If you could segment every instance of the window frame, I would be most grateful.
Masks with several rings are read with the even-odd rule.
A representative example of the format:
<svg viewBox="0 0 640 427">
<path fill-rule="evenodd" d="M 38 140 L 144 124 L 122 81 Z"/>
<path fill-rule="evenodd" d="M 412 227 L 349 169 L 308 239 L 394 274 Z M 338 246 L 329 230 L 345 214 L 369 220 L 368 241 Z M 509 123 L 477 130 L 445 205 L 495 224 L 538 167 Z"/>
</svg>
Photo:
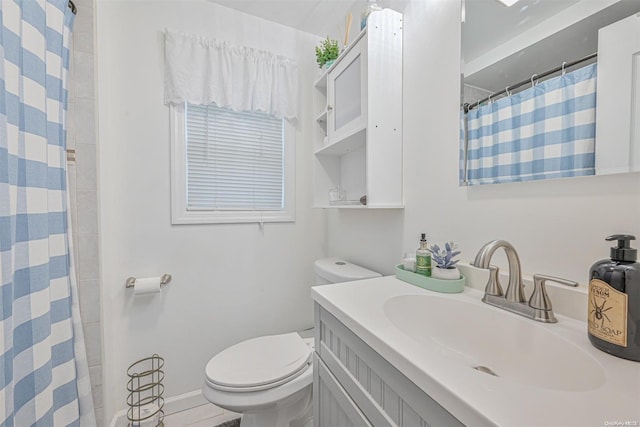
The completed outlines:
<svg viewBox="0 0 640 427">
<path fill-rule="evenodd" d="M 295 222 L 295 128 L 289 120 L 283 119 L 283 134 L 284 178 L 283 182 L 284 208 L 280 210 L 219 210 L 211 209 L 189 210 L 187 203 L 187 135 L 185 111 L 186 104 L 170 104 L 171 150 L 171 223 L 177 225 L 183 224 L 250 223 L 281 222 Z"/>
</svg>

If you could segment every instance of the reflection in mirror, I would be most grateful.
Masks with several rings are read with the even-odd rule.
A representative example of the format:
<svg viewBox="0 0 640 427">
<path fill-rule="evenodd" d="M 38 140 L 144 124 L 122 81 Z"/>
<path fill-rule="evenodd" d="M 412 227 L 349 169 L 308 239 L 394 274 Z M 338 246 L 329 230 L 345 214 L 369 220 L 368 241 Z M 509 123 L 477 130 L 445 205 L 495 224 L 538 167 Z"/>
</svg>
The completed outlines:
<svg viewBox="0 0 640 427">
<path fill-rule="evenodd" d="M 468 116 L 460 123 L 468 127 L 461 132 L 461 155 L 460 180 L 462 185 L 540 179 L 582 175 L 627 172 L 640 170 L 640 160 L 634 163 L 634 157 L 640 157 L 640 131 L 637 126 L 635 103 L 640 107 L 640 31 L 640 17 L 633 15 L 640 11 L 640 0 L 520 0 L 507 7 L 502 0 L 463 0 L 462 49 L 463 76 L 464 80 L 462 102 L 470 104 L 474 121 Z M 599 42 L 599 30 L 630 16 L 632 21 L 622 30 L 612 31 L 609 39 L 630 38 L 638 42 L 609 42 L 616 53 L 603 52 Z M 611 68 L 624 66 L 624 73 L 601 72 L 601 68 L 615 56 L 619 57 Z M 621 114 L 617 104 L 624 104 L 629 107 Z M 626 130 L 611 136 L 609 129 Z M 601 116 L 612 123 L 601 124 Z M 625 45 L 625 52 L 620 52 L 619 46 Z"/>
</svg>

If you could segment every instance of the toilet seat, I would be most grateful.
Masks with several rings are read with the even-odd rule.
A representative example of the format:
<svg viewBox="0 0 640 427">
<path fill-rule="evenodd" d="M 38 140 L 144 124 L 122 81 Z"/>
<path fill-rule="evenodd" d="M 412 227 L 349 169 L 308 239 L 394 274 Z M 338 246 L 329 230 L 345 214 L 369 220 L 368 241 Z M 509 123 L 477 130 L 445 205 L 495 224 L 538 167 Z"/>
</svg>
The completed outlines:
<svg viewBox="0 0 640 427">
<path fill-rule="evenodd" d="M 244 341 L 228 348 L 219 353 L 210 360 L 206 367 L 206 383 L 212 388 L 223 391 L 236 392 L 253 392 L 273 388 L 288 382 L 301 375 L 311 367 L 312 350 L 297 333 L 284 334 L 259 337 Z"/>
</svg>

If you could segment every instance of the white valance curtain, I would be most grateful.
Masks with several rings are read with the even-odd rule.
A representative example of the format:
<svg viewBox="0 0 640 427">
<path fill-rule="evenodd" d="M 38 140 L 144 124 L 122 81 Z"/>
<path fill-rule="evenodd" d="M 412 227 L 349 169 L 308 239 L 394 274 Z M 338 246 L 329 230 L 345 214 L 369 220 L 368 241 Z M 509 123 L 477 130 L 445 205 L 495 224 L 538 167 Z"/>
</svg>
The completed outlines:
<svg viewBox="0 0 640 427">
<path fill-rule="evenodd" d="M 230 43 L 191 34 L 187 34 L 166 30 L 165 35 L 165 104 L 182 104 L 186 102 L 197 105 L 207 105 L 213 103 L 220 107 L 226 107 L 236 111 L 260 111 L 278 118 L 293 119 L 297 117 L 298 89 L 298 73 L 297 64 L 293 60 L 264 51 L 242 46 L 235 46 Z"/>
</svg>

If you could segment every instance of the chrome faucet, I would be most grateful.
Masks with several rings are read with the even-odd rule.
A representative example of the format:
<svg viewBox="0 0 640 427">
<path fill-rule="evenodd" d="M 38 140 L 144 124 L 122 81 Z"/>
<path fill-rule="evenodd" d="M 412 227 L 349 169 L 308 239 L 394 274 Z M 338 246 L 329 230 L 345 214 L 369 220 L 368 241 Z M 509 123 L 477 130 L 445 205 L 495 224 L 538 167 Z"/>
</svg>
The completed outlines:
<svg viewBox="0 0 640 427">
<path fill-rule="evenodd" d="M 480 249 L 473 263 L 475 267 L 489 269 L 489 279 L 485 288 L 485 293 L 482 301 L 486 303 L 535 320 L 547 323 L 557 323 L 556 319 L 552 309 L 552 305 L 547 293 L 545 285 L 546 281 L 552 281 L 569 286 L 576 287 L 579 283 L 559 278 L 538 274 L 534 275 L 534 290 L 528 302 L 525 297 L 520 261 L 516 250 L 510 243 L 504 240 L 495 240 L 487 243 Z M 503 248 L 507 257 L 509 269 L 509 280 L 506 293 L 503 292 L 499 279 L 499 271 L 498 267 L 491 265 L 490 261 L 493 255 L 498 248 Z"/>
</svg>

